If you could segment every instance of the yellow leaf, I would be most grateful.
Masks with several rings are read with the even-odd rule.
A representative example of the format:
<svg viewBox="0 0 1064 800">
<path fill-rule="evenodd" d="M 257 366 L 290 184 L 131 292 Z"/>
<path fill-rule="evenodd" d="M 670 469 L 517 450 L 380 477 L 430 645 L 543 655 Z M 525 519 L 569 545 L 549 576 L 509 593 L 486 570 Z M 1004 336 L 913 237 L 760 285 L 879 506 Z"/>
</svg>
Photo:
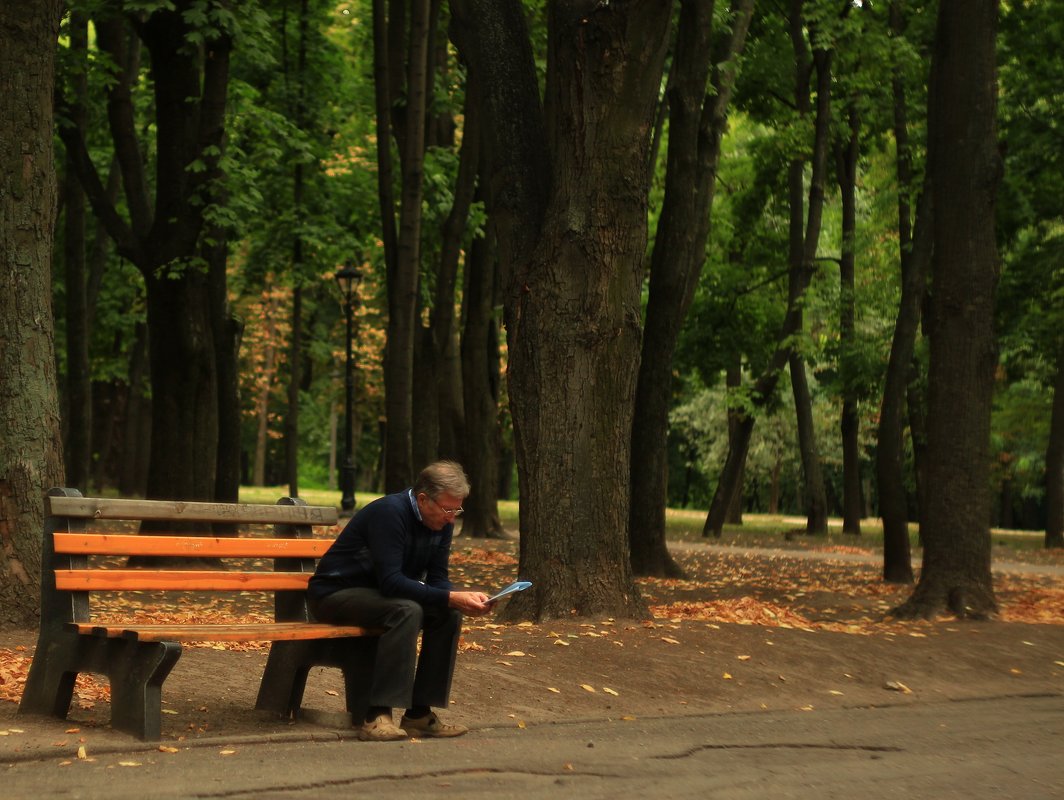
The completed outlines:
<svg viewBox="0 0 1064 800">
<path fill-rule="evenodd" d="M 179 712 L 175 710 L 171 709 L 162 709 L 160 713 L 172 715 L 177 715 Z"/>
<path fill-rule="evenodd" d="M 621 717 L 622 722 L 623 721 L 634 721 L 637 717 L 629 715 L 625 715 Z"/>
<path fill-rule="evenodd" d="M 834 690 L 830 690 L 829 693 L 833 695 L 840 696 L 842 696 L 844 693 L 840 691 Z"/>
<path fill-rule="evenodd" d="M 562 768 L 566 770 L 567 771 L 573 771 L 574 769 L 573 765 L 570 763 L 565 763 Z"/>
<path fill-rule="evenodd" d="M 160 752 L 169 753 L 175 753 L 179 752 L 179 749 L 175 747 L 163 745 L 161 745 L 157 748 Z"/>
<path fill-rule="evenodd" d="M 747 661 L 751 659 L 751 655 L 740 655 L 736 658 L 741 661 Z"/>
<path fill-rule="evenodd" d="M 565 640 L 561 639 L 555 639 L 553 643 L 554 645 L 570 646 L 571 643 Z"/>
<path fill-rule="evenodd" d="M 497 660 L 496 663 L 499 664 L 507 666 L 513 666 L 511 662 L 509 662 L 502 660 Z"/>
<path fill-rule="evenodd" d="M 608 694 L 615 696 L 619 696 L 619 693 L 615 690 L 611 688 L 607 687 L 603 687 L 603 691 Z"/>
<path fill-rule="evenodd" d="M 1022 674 L 1022 670 L 1015 668 L 1011 668 L 1009 673 L 1016 675 L 1020 675 Z"/>
<path fill-rule="evenodd" d="M 560 694 L 560 690 L 556 688 L 552 687 L 548 687 L 548 691 L 555 693 Z"/>
<path fill-rule="evenodd" d="M 587 684 L 581 684 L 581 688 L 582 688 L 587 691 L 593 693 L 597 692 L 596 691 L 594 687 Z"/>
<path fill-rule="evenodd" d="M 522 721 L 518 721 L 517 726 L 520 729 L 526 729 L 527 725 L 523 720 Z"/>
<path fill-rule="evenodd" d="M 330 696 L 338 696 L 338 691 L 329 689 L 330 690 L 325 690 L 325 694 L 329 695 Z"/>
<path fill-rule="evenodd" d="M 521 651 L 517 650 L 516 651 L 512 651 L 505 654 L 506 656 L 511 657 L 523 657 L 527 654 Z"/>
<path fill-rule="evenodd" d="M 917 632 L 910 632 L 909 636 L 916 638 L 927 638 L 927 635 L 923 633 Z"/>
<path fill-rule="evenodd" d="M 674 638 L 668 637 L 661 637 L 661 640 L 667 643 L 674 644 L 678 645 L 680 642 Z"/>
<path fill-rule="evenodd" d="M 230 749 L 227 749 L 219 751 L 219 754 L 225 756 L 231 755 L 236 753 L 236 750 Z"/>
<path fill-rule="evenodd" d="M 83 745 L 79 747 L 77 753 L 77 758 L 81 760 L 87 759 L 87 752 L 86 747 Z"/>
<path fill-rule="evenodd" d="M 128 767 L 136 767 L 141 766 L 141 762 L 131 761 L 118 761 L 119 766 Z"/>
<path fill-rule="evenodd" d="M 733 676 L 729 673 L 728 672 L 724 672 L 722 676 L 722 679 L 727 680 L 732 680 Z"/>
</svg>

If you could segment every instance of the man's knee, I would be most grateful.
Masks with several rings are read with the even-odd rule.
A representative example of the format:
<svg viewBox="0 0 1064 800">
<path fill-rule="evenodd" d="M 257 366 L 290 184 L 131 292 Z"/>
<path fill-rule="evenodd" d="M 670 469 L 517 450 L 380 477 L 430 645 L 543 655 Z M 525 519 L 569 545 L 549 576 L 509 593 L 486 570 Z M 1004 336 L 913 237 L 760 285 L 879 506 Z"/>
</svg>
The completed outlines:
<svg viewBox="0 0 1064 800">
<path fill-rule="evenodd" d="M 385 620 L 386 627 L 391 628 L 407 627 L 416 630 L 422 627 L 424 612 L 420 604 L 412 600 L 399 598 L 392 600 L 390 608 Z"/>
</svg>

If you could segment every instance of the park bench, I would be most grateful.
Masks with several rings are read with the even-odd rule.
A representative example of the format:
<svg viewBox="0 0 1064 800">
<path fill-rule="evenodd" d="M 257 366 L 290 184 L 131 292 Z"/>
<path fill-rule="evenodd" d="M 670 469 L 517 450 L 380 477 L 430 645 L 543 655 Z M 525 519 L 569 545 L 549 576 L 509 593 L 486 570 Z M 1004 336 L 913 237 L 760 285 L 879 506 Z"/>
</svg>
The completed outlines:
<svg viewBox="0 0 1064 800">
<path fill-rule="evenodd" d="M 110 682 L 112 727 L 148 741 L 161 738 L 161 686 L 181 655 L 183 642 L 272 642 L 255 707 L 289 717 L 299 713 L 309 670 L 317 665 L 343 669 L 348 712 L 363 714 L 368 688 L 366 679 L 379 631 L 312 622 L 304 592 L 317 560 L 331 544 L 331 538 L 314 538 L 314 527 L 337 524 L 336 508 L 309 506 L 299 499 L 283 498 L 275 505 L 263 505 L 90 498 L 70 489 L 52 489 L 46 498 L 42 559 L 40 634 L 18 711 L 66 718 L 79 672 L 104 674 Z M 235 598 L 255 591 L 273 594 L 273 622 L 220 624 L 172 621 L 191 618 L 187 610 L 227 592 Z M 103 592 L 126 592 L 148 606 L 137 615 L 127 604 L 101 603 Z M 102 619 L 94 612 L 93 599 L 108 608 Z M 151 533 L 162 525 L 174 533 Z"/>
</svg>

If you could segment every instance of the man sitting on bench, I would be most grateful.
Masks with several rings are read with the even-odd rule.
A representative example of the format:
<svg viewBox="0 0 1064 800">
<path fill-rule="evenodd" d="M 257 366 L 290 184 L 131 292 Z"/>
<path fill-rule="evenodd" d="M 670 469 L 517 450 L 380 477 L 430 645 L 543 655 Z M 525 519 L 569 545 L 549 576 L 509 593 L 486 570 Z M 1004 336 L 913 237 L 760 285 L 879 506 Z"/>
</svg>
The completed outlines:
<svg viewBox="0 0 1064 800">
<path fill-rule="evenodd" d="M 445 737 L 461 735 L 468 730 L 465 726 L 443 723 L 431 707 L 447 706 L 463 615 L 480 616 L 492 611 L 486 594 L 474 591 L 455 591 L 447 573 L 454 522 L 471 487 L 460 464 L 443 460 L 426 466 L 412 488 L 379 498 L 357 512 L 319 562 L 308 586 L 308 605 L 317 620 L 334 624 L 381 628 L 369 696 L 369 708 L 358 734 L 362 741 L 390 741 L 412 736 Z M 406 708 L 399 727 L 393 723 L 392 708 Z M 420 657 L 416 646 L 419 633 L 423 636 Z"/>
</svg>

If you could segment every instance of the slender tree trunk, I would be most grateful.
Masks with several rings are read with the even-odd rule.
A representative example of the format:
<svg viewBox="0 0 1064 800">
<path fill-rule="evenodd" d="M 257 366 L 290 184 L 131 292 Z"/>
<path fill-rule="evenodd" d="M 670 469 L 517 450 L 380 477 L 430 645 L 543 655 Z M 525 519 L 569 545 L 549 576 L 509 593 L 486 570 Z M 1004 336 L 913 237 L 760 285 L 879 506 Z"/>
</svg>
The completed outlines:
<svg viewBox="0 0 1064 800">
<path fill-rule="evenodd" d="M 1064 346 L 1062 346 L 1058 358 L 1049 436 L 1045 458 L 1046 482 L 1046 508 L 1047 514 L 1045 544 L 1046 548 L 1064 548 Z"/>
<path fill-rule="evenodd" d="M 64 245 L 66 316 L 66 376 L 65 461 L 68 485 L 85 491 L 88 487 L 91 471 L 91 437 L 92 425 L 91 380 L 89 362 L 89 339 L 86 261 L 86 205 L 84 193 L 78 180 L 73 159 L 68 154 L 65 175 L 65 240 Z M 70 21 L 70 44 L 78 58 L 84 58 L 88 41 L 87 20 L 83 13 L 73 12 Z M 88 92 L 86 75 L 81 73 L 73 77 L 75 99 L 71 108 L 74 125 L 85 127 L 85 105 Z"/>
<path fill-rule="evenodd" d="M 854 100 L 850 101 L 848 110 L 849 136 L 844 145 L 840 145 L 837 154 L 837 171 L 842 203 L 842 245 L 840 261 L 840 322 L 842 393 L 843 401 L 840 425 L 843 454 L 843 534 L 860 535 L 864 504 L 862 493 L 860 460 L 858 399 L 854 371 L 855 315 L 856 201 L 856 186 L 860 131 L 858 113 Z"/>
<path fill-rule="evenodd" d="M 740 466 L 740 473 L 726 513 L 726 523 L 732 525 L 742 525 L 743 491 L 745 464 Z M 735 390 L 741 388 L 742 378 L 741 353 L 736 352 L 733 356 L 733 360 L 726 372 L 726 385 L 729 390 Z M 742 411 L 729 404 L 728 411 L 728 433 L 729 449 L 733 445 L 742 423 Z"/>
<path fill-rule="evenodd" d="M 414 349 L 418 326 L 416 316 L 420 267 L 420 235 L 422 216 L 423 173 L 430 19 L 430 0 L 412 0 L 409 46 L 407 53 L 405 126 L 399 139 L 401 159 L 401 188 L 397 250 L 393 269 L 390 262 L 387 280 L 388 309 L 387 346 L 384 360 L 386 427 L 385 490 L 390 493 L 409 485 L 413 478 L 413 398 L 416 390 L 423 395 L 433 392 L 433 384 L 414 385 Z M 379 148 L 384 148 L 388 140 L 382 140 Z"/>
<path fill-rule="evenodd" d="M 908 526 L 909 514 L 904 477 L 904 423 L 906 394 L 925 293 L 926 273 L 930 258 L 931 234 L 931 191 L 926 183 L 917 206 L 916 229 L 913 235 L 911 194 L 915 191 L 907 116 L 907 104 L 901 68 L 896 65 L 892 79 L 895 141 L 897 154 L 899 256 L 902 282 L 901 297 L 885 378 L 877 437 L 876 464 L 880 511 L 884 532 L 884 580 L 895 583 L 913 583 Z M 902 8 L 903 0 L 895 0 L 890 7 L 891 28 L 897 37 L 904 31 Z M 910 404 L 910 418 L 914 419 L 923 412 Z M 917 439 L 918 425 L 913 431 L 914 445 Z"/>
<path fill-rule="evenodd" d="M 989 467 L 990 411 L 997 356 L 993 330 L 994 302 L 999 270 L 995 236 L 995 201 L 1002 170 L 996 132 L 996 74 L 995 41 L 998 0 L 944 0 L 939 9 L 933 55 L 932 89 L 929 110 L 929 143 L 934 201 L 934 245 L 931 305 L 927 475 L 928 485 L 935 487 L 920 514 L 924 549 L 921 577 L 910 599 L 894 611 L 900 617 L 929 617 L 947 609 L 961 617 L 982 618 L 996 610 L 991 574 Z"/>
<path fill-rule="evenodd" d="M 464 326 L 461 344 L 465 426 L 463 462 L 470 479 L 472 492 L 464 503 L 465 511 L 462 520 L 462 533 L 476 537 L 502 537 L 504 533 L 498 510 L 499 462 L 500 433 L 498 422 L 498 406 L 500 391 L 499 334 L 495 315 L 497 274 L 493 232 L 490 227 L 483 236 L 473 240 L 466 263 L 466 282 L 464 294 Z"/>
<path fill-rule="evenodd" d="M 54 0 L 46 2 L 0 4 L 0 96 L 5 98 L 0 116 L 0 344 L 0 519 L 0 624 L 33 626 L 39 611 L 39 587 L 41 563 L 42 498 L 49 487 L 63 484 L 62 451 L 55 368 L 54 332 L 51 305 L 51 258 L 57 199 L 53 138 L 53 107 L 54 65 L 62 3 Z"/>
<path fill-rule="evenodd" d="M 678 577 L 684 574 L 666 549 L 665 515 L 668 492 L 667 417 L 672 397 L 672 361 L 680 329 L 694 295 L 705 256 L 721 141 L 727 122 L 727 108 L 731 97 L 737 56 L 742 51 L 753 7 L 752 0 L 732 3 L 732 30 L 713 41 L 713 1 L 687 0 L 681 3 L 674 61 L 668 84 L 669 130 L 665 193 L 650 269 L 650 290 L 644 328 L 632 431 L 631 484 L 637 488 L 632 494 L 629 513 L 629 537 L 633 569 L 637 574 Z"/>
</svg>

